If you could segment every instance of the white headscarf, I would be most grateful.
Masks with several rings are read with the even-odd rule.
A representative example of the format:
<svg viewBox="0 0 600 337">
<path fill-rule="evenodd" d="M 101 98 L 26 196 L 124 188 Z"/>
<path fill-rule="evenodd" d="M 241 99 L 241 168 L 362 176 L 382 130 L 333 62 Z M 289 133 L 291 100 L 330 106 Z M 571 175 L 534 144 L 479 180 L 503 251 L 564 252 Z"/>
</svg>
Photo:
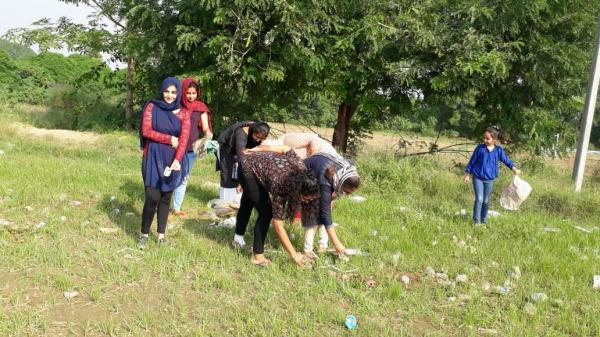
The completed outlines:
<svg viewBox="0 0 600 337">
<path fill-rule="evenodd" d="M 354 165 L 353 165 L 346 159 L 341 156 L 327 153 L 319 153 L 315 155 L 323 156 L 327 158 L 334 163 L 335 171 L 333 177 L 333 188 L 337 196 L 339 196 L 343 194 L 342 186 L 347 179 L 353 177 L 359 177 L 358 173 Z"/>
</svg>

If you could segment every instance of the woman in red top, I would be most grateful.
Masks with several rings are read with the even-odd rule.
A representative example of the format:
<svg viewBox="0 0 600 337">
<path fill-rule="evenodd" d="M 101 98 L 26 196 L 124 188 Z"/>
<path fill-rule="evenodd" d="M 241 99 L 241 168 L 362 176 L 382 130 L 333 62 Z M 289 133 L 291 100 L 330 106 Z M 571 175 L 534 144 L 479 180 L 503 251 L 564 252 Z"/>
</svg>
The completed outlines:
<svg viewBox="0 0 600 337">
<path fill-rule="evenodd" d="M 170 200 L 174 189 L 181 184 L 184 177 L 182 173 L 187 171 L 188 164 L 185 155 L 190 128 L 189 111 L 180 108 L 181 86 L 180 81 L 173 77 L 168 77 L 162 82 L 160 98 L 151 100 L 144 107 L 140 132 L 140 139 L 143 150 L 142 169 L 145 191 L 145 200 L 142 214 L 141 235 L 137 246 L 142 250 L 146 247 L 151 224 L 156 213 L 158 228 L 158 243 L 164 246 L 167 242 L 164 237 L 169 211 Z"/>
<path fill-rule="evenodd" d="M 185 155 L 188 162 L 188 171 L 184 173 L 184 178 L 180 186 L 175 189 L 173 193 L 173 212 L 175 216 L 186 217 L 186 212 L 181 210 L 184 199 L 190 172 L 198 155 L 195 150 L 197 142 L 213 139 L 212 138 L 211 113 L 207 105 L 200 100 L 201 94 L 201 90 L 197 81 L 191 78 L 187 78 L 182 81 L 183 97 L 182 95 L 181 106 L 190 112 L 190 131 L 188 141 L 187 150 Z M 201 131 L 205 137 L 200 139 Z"/>
</svg>

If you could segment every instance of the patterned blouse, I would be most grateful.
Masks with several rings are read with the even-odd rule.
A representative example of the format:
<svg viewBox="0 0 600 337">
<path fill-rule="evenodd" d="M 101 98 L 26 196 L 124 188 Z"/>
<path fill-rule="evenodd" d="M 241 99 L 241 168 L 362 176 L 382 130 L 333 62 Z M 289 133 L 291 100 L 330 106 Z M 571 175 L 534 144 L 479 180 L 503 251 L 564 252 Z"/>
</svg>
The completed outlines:
<svg viewBox="0 0 600 337">
<path fill-rule="evenodd" d="M 307 169 L 304 163 L 293 150 L 291 150 L 283 154 L 279 154 L 274 152 L 258 152 L 242 157 L 241 162 L 245 174 L 252 173 L 256 178 L 258 183 L 271 194 L 273 219 L 280 220 L 284 220 L 286 202 L 290 204 L 295 204 L 299 202 L 286 193 L 285 185 L 288 174 L 294 171 Z M 307 222 L 312 217 L 316 217 L 318 212 L 318 199 L 317 202 L 311 202 L 302 205 L 303 213 L 303 221 L 306 215 Z M 316 220 L 310 220 L 311 223 Z"/>
</svg>

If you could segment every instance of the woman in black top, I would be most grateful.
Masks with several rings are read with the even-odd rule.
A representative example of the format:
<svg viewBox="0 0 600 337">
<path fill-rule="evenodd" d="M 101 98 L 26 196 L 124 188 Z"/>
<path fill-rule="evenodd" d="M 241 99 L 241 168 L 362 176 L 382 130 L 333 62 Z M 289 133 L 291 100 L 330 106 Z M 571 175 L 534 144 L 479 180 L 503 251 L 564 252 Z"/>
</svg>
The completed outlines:
<svg viewBox="0 0 600 337">
<path fill-rule="evenodd" d="M 220 172 L 220 184 L 221 188 L 220 195 L 220 200 L 229 201 L 240 189 L 239 179 L 240 175 L 240 169 L 239 162 L 244 154 L 243 150 L 252 148 L 261 144 L 262 141 L 267 138 L 270 131 L 269 125 L 263 122 L 243 121 L 235 124 L 224 130 L 218 138 L 219 147 L 217 168 Z"/>
</svg>

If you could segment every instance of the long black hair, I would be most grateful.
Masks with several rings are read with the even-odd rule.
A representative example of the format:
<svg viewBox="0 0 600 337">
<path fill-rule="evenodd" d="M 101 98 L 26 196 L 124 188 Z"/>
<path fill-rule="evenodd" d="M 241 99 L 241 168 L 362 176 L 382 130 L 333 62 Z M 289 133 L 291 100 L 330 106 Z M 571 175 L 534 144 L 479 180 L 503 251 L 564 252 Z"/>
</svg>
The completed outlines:
<svg viewBox="0 0 600 337">
<path fill-rule="evenodd" d="M 285 178 L 285 182 L 283 191 L 288 197 L 293 199 L 297 201 L 301 195 L 319 195 L 319 187 L 317 179 L 313 172 L 309 170 L 294 170 L 288 174 Z"/>
<path fill-rule="evenodd" d="M 255 141 L 253 135 L 259 135 L 261 139 L 262 138 L 266 138 L 269 134 L 270 130 L 270 126 L 267 123 L 263 122 L 257 122 L 250 125 L 248 131 L 247 148 L 252 148 L 257 146 L 261 144 L 260 140 L 259 142 Z"/>
</svg>

